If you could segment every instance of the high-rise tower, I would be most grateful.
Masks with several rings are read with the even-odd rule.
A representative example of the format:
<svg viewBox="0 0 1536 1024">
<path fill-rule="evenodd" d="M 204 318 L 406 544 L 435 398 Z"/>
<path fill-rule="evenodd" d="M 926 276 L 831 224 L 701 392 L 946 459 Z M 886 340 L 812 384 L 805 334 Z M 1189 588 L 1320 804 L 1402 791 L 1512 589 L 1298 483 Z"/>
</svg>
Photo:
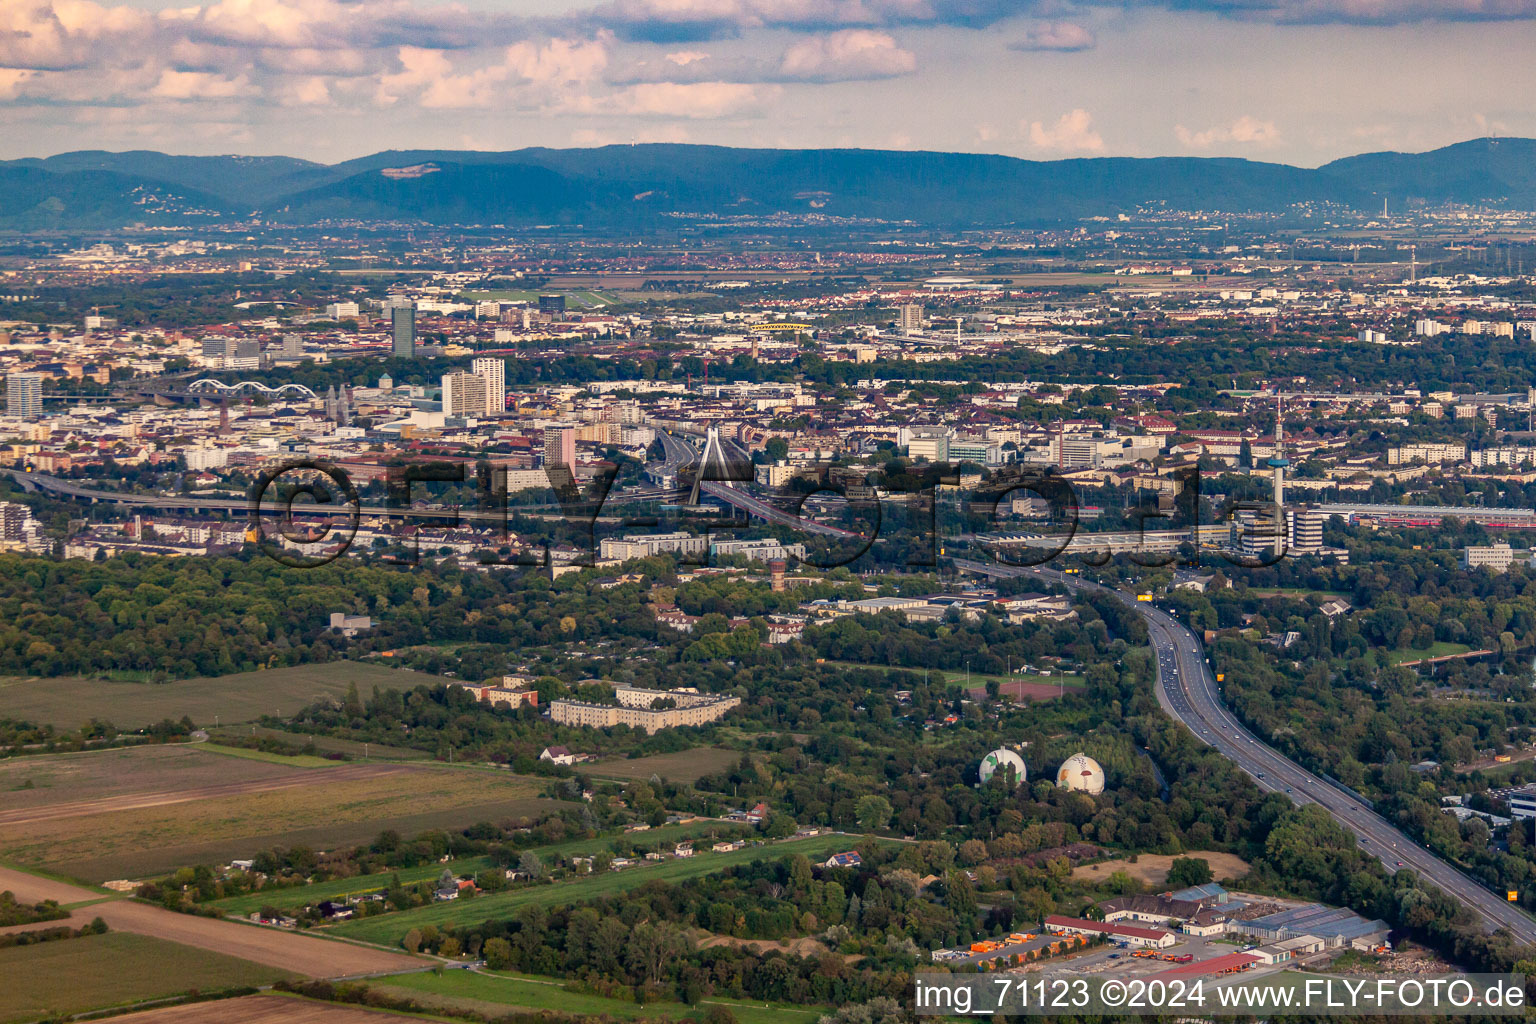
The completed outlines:
<svg viewBox="0 0 1536 1024">
<path fill-rule="evenodd" d="M 416 310 L 414 304 L 393 306 L 390 310 L 392 337 L 392 355 L 398 358 L 413 358 L 416 353 Z"/>
</svg>

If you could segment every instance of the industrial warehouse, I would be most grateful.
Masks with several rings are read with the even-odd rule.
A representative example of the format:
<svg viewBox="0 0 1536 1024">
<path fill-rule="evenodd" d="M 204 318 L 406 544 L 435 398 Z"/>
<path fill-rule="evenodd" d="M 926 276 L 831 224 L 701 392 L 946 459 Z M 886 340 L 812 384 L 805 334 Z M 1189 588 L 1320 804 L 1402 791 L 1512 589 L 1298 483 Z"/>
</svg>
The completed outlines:
<svg viewBox="0 0 1536 1024">
<path fill-rule="evenodd" d="M 1057 954 L 1077 953 L 1094 944 L 1102 944 L 1101 952 L 1073 958 L 1073 969 L 1092 973 L 1102 969 L 1146 971 L 1139 965 L 1174 965 L 1161 973 L 1185 975 L 1233 974 L 1308 959 L 1329 959 L 1342 950 L 1377 951 L 1388 949 L 1388 924 L 1379 920 L 1368 920 L 1347 909 L 1229 892 L 1220 884 L 1208 883 L 1173 892 L 1117 897 L 1095 905 L 1101 919 L 1052 915 L 1044 919 L 1040 934 L 1026 932 L 974 942 L 967 948 L 933 951 L 933 961 L 973 965 L 982 970 L 1008 970 Z M 1076 946 L 1061 940 L 1076 939 Z M 1235 941 L 1240 948 L 1228 952 Z"/>
</svg>

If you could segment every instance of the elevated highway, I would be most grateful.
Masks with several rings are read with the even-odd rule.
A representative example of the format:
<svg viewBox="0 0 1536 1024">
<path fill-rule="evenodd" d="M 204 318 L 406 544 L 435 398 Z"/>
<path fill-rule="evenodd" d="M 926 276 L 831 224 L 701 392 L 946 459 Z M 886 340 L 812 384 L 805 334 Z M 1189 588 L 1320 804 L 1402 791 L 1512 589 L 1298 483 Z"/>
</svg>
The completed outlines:
<svg viewBox="0 0 1536 1024">
<path fill-rule="evenodd" d="M 858 539 L 859 534 L 791 513 L 758 498 L 729 482 L 715 481 L 703 481 L 699 488 L 701 492 L 769 523 L 812 534 L 842 539 Z M 659 435 L 665 452 L 664 468 L 674 475 L 684 467 L 698 460 L 701 454 L 694 445 L 670 432 L 664 432 Z M 734 442 L 722 438 L 721 443 L 733 457 L 750 462 L 749 454 Z"/>
</svg>

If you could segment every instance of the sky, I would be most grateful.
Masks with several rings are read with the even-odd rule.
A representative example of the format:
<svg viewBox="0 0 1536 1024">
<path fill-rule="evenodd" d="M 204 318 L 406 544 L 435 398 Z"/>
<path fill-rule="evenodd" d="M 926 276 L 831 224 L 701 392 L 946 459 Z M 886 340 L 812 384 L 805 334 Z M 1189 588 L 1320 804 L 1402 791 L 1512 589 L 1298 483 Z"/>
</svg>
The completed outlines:
<svg viewBox="0 0 1536 1024">
<path fill-rule="evenodd" d="M 0 159 L 85 149 L 149 149 L 188 154 L 286 155 L 331 162 L 389 149 L 504 149 L 666 142 L 793 148 L 847 147 L 985 152 L 1035 159 L 1106 156 L 1228 156 L 1312 166 L 1359 152 L 1427 149 L 1486 135 L 1535 136 L 1536 72 L 1536 0 L 510 0 L 230 0 L 182 5 L 164 0 L 0 0 Z"/>
</svg>

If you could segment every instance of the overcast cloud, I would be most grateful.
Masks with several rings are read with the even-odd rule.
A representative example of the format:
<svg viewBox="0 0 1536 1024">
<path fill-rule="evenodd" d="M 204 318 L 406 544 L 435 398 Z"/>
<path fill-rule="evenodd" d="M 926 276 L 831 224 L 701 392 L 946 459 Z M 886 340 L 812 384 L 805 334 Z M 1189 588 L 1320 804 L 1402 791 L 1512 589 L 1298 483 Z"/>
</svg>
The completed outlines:
<svg viewBox="0 0 1536 1024">
<path fill-rule="evenodd" d="M 1528 55 L 1536 38 L 1536 0 L 1169 0 L 1163 3 L 1049 0 L 612 0 L 596 4 L 413 0 L 226 0 L 167 7 L 169 0 L 0 0 L 0 157 L 40 155 L 71 149 L 147 147 L 186 153 L 283 153 L 332 161 L 386 148 L 562 146 L 660 140 L 742 145 L 917 148 L 995 152 L 1040 159 L 1101 155 L 1227 155 L 1312 165 L 1363 150 L 1430 148 L 1492 131 L 1536 135 L 1536 120 L 1521 101 L 1534 92 Z"/>
</svg>

